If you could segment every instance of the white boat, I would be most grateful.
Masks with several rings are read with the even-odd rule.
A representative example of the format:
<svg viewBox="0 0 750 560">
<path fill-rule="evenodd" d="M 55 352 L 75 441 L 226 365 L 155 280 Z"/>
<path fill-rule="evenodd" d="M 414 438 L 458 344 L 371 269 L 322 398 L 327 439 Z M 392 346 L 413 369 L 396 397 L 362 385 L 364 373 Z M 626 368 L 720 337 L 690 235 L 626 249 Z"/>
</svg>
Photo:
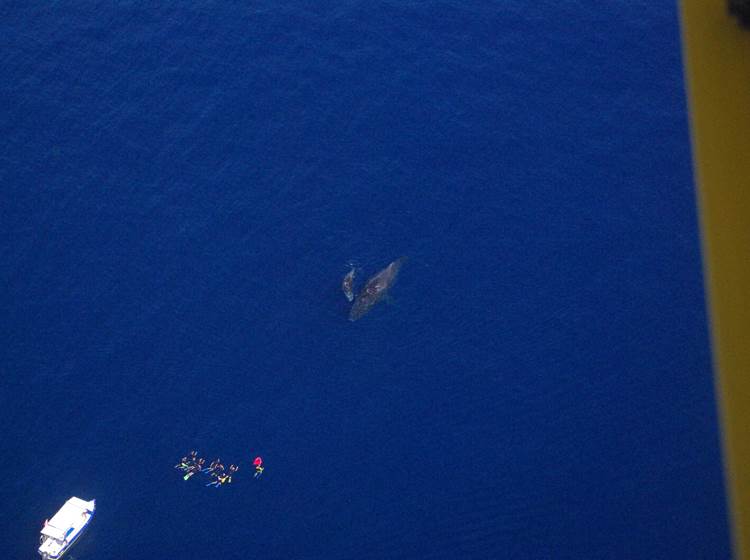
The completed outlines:
<svg viewBox="0 0 750 560">
<path fill-rule="evenodd" d="M 44 560 L 61 558 L 72 546 L 84 531 L 93 517 L 95 510 L 95 500 L 87 501 L 72 496 L 53 517 L 45 522 L 41 531 L 40 544 L 38 551 Z"/>
</svg>

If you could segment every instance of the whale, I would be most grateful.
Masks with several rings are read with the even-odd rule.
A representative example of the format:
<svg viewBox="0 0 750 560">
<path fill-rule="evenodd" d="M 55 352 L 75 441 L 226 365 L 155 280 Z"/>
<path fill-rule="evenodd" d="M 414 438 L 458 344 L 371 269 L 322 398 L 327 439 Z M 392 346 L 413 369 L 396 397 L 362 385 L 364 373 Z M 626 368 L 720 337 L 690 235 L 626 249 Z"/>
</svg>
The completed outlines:
<svg viewBox="0 0 750 560">
<path fill-rule="evenodd" d="M 382 300 L 394 283 L 401 267 L 406 261 L 408 257 L 401 257 L 391 263 L 368 280 L 362 290 L 356 297 L 350 311 L 349 318 L 350 321 L 355 321 L 359 319 L 371 310 L 373 306 Z"/>
<path fill-rule="evenodd" d="M 355 276 L 355 268 L 353 267 L 344 277 L 341 284 L 342 290 L 345 296 L 350 303 L 354 300 L 353 284 Z"/>
</svg>

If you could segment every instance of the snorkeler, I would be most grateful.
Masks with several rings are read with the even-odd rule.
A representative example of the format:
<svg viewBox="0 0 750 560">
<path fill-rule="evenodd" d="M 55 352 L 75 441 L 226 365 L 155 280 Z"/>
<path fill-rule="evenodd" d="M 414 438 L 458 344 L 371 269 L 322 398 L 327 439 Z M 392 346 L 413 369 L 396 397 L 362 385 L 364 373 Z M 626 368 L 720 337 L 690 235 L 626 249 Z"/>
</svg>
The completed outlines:
<svg viewBox="0 0 750 560">
<path fill-rule="evenodd" d="M 255 467 L 255 471 L 254 478 L 257 478 L 262 475 L 264 469 L 263 464 L 263 459 L 259 456 L 258 456 L 254 459 L 253 464 Z"/>
<path fill-rule="evenodd" d="M 174 467 L 182 470 L 187 471 L 191 468 L 196 464 L 196 460 L 197 452 L 192 450 L 188 455 L 181 458 L 179 463 Z"/>
<path fill-rule="evenodd" d="M 209 474 L 213 474 L 215 471 L 219 470 L 223 470 L 223 466 L 220 461 L 220 458 L 215 459 L 217 460 L 212 461 L 212 462 L 208 468 L 202 469 L 202 472 Z"/>
<path fill-rule="evenodd" d="M 213 486 L 218 487 L 227 483 L 231 483 L 231 476 L 227 474 L 217 475 L 216 480 L 215 480 L 206 484 L 205 486 Z"/>
<path fill-rule="evenodd" d="M 199 458 L 197 462 L 193 463 L 187 470 L 185 475 L 183 477 L 184 480 L 188 480 L 192 476 L 197 473 L 201 472 L 205 459 Z"/>
</svg>

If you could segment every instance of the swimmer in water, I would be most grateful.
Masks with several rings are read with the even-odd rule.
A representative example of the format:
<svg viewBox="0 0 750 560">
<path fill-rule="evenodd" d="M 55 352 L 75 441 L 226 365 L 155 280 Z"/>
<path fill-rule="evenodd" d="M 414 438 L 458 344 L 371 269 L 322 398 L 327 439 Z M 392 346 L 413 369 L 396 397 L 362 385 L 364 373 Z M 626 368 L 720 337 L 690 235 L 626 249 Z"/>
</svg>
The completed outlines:
<svg viewBox="0 0 750 560">
<path fill-rule="evenodd" d="M 219 476 L 224 473 L 224 468 L 223 464 L 219 463 L 217 463 L 210 472 L 210 475 L 215 478 Z"/>
<path fill-rule="evenodd" d="M 184 471 L 188 471 L 190 469 L 195 465 L 197 457 L 197 451 L 191 451 L 190 454 L 182 458 L 178 464 L 174 466 Z"/>
<path fill-rule="evenodd" d="M 227 483 L 231 483 L 231 476 L 225 474 L 217 476 L 215 480 L 204 485 L 207 486 L 213 486 L 217 488 L 222 485 Z"/>
<path fill-rule="evenodd" d="M 344 277 L 342 281 L 342 290 L 348 301 L 352 302 L 354 298 L 353 285 L 354 280 L 356 272 L 354 266 Z"/>
<path fill-rule="evenodd" d="M 188 480 L 192 476 L 202 471 L 205 460 L 202 458 L 200 458 L 195 462 L 186 470 L 186 474 L 183 477 L 184 480 Z"/>
<path fill-rule="evenodd" d="M 204 468 L 202 472 L 206 473 L 211 474 L 219 470 L 223 470 L 223 466 L 220 461 L 220 458 L 215 459 L 217 460 L 212 461 L 208 468 Z"/>
</svg>

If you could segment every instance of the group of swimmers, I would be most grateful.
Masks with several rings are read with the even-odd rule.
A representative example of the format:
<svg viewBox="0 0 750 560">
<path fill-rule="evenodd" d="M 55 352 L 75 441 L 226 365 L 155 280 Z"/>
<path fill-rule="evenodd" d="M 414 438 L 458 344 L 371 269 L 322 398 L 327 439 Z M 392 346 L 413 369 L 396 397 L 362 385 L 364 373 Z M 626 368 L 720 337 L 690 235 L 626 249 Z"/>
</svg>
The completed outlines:
<svg viewBox="0 0 750 560">
<path fill-rule="evenodd" d="M 187 480 L 197 473 L 202 473 L 210 476 L 213 480 L 204 486 L 211 486 L 218 487 L 232 482 L 232 475 L 239 470 L 238 466 L 231 464 L 226 470 L 220 459 L 215 459 L 208 467 L 204 468 L 205 459 L 197 457 L 197 451 L 193 450 L 190 454 L 182 458 L 175 468 L 182 470 L 185 473 L 182 479 Z M 257 476 L 257 467 L 256 469 L 256 478 Z"/>
</svg>

